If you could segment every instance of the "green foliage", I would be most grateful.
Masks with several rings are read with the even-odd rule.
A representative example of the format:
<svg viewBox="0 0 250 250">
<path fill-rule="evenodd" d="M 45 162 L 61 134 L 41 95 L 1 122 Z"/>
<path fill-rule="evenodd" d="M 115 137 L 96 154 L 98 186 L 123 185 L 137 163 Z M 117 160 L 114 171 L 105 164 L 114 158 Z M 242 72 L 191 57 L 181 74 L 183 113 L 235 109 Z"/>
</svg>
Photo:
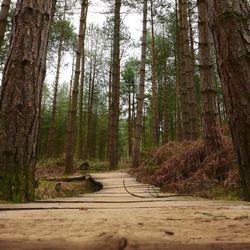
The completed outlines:
<svg viewBox="0 0 250 250">
<path fill-rule="evenodd" d="M 69 20 L 54 20 L 53 24 L 52 22 L 51 37 L 51 41 L 50 39 L 51 44 L 53 47 L 57 47 L 59 43 L 60 39 L 63 39 L 64 50 L 67 50 L 71 48 L 71 47 L 75 47 L 76 43 L 77 36 L 73 25 Z"/>
<path fill-rule="evenodd" d="M 51 32 L 48 47 L 48 60 L 52 66 L 54 62 L 56 57 L 55 56 L 57 53 L 60 43 L 61 41 L 62 43 L 62 50 L 65 51 L 69 51 L 76 47 L 77 35 L 75 31 L 75 28 L 72 21 L 68 16 L 70 16 L 70 10 L 73 6 L 74 5 L 74 1 L 64 0 L 66 1 L 58 1 L 57 4 L 57 10 L 51 26 Z"/>
<path fill-rule="evenodd" d="M 91 139 L 89 145 L 84 145 L 91 150 L 89 160 L 103 161 L 107 160 L 108 130 L 109 125 L 108 123 L 109 111 L 110 83 L 112 79 L 112 63 L 113 17 L 113 11 L 108 12 L 106 20 L 103 25 L 99 25 L 91 23 L 87 25 L 85 44 L 85 67 L 83 89 L 84 96 L 83 105 L 83 120 L 84 142 L 86 141 L 88 128 L 89 130 Z M 162 143 L 166 117 L 163 117 L 164 110 L 167 110 L 167 131 L 169 141 L 175 140 L 176 136 L 176 64 L 177 42 L 176 12 L 173 1 L 168 0 L 162 1 L 153 1 L 153 13 L 155 33 L 155 46 L 156 72 L 158 99 L 158 108 L 160 143 Z M 121 21 L 121 69 L 120 108 L 119 146 L 120 158 L 125 160 L 128 156 L 129 148 L 128 137 L 131 136 L 134 141 L 134 135 L 136 119 L 136 108 L 140 68 L 139 54 L 128 55 L 127 52 L 136 47 L 131 38 L 128 27 Z M 76 36 L 72 22 L 72 5 L 74 1 L 66 0 L 67 5 L 65 9 L 65 0 L 60 0 L 58 4 L 57 10 L 52 28 L 50 44 L 50 57 L 55 60 L 60 38 L 63 38 L 63 46 L 64 54 L 69 55 L 68 51 L 73 51 L 75 44 Z M 142 140 L 141 149 L 144 152 L 152 149 L 152 129 L 153 125 L 152 116 L 152 91 L 151 87 L 152 75 L 151 71 L 152 63 L 152 52 L 151 47 L 152 41 L 150 24 L 148 27 L 146 69 L 145 96 L 144 102 Z M 57 146 L 55 148 L 55 154 L 60 155 L 63 151 L 66 125 L 66 120 L 68 109 L 68 96 L 69 90 L 66 83 L 59 88 L 58 99 L 58 106 L 56 122 L 56 130 Z M 44 92 L 42 108 L 42 115 L 40 139 L 40 156 L 43 156 L 47 138 L 51 104 L 51 96 L 49 93 L 50 86 Z M 126 11 L 139 10 L 141 15 L 143 1 L 124 1 Z M 218 83 L 217 91 L 219 95 L 219 105 L 222 111 L 223 105 L 223 101 L 221 93 L 221 87 Z M 196 78 L 197 96 L 200 97 L 200 82 L 199 74 L 196 74 Z M 88 115 L 90 104 L 92 104 L 90 129 L 88 127 Z M 129 107 L 131 116 L 132 132 L 129 136 Z M 113 2 L 108 0 L 107 4 L 108 8 L 113 9 Z M 93 84 L 93 100 L 89 99 L 92 91 L 91 87 Z M 150 22 L 150 12 L 148 17 Z"/>
<path fill-rule="evenodd" d="M 129 58 L 125 63 L 125 65 L 122 71 L 121 84 L 121 89 L 120 91 L 122 100 L 122 106 L 125 107 L 125 112 L 127 112 L 129 97 L 132 102 L 132 95 L 135 95 L 137 90 L 137 85 L 136 78 L 138 78 L 139 64 L 139 63 L 138 59 L 134 58 Z"/>
<path fill-rule="evenodd" d="M 56 127 L 56 143 L 55 148 L 54 155 L 57 156 L 61 155 L 64 151 L 64 143 L 66 130 L 68 106 L 69 102 L 68 95 L 69 92 L 68 85 L 65 83 L 60 86 L 59 87 L 57 104 Z M 41 159 L 46 153 L 46 149 L 49 129 L 51 112 L 50 111 L 52 103 L 51 102 L 50 89 L 46 83 L 43 88 L 42 102 L 41 109 L 41 123 L 39 137 L 39 145 L 38 158 Z"/>
<path fill-rule="evenodd" d="M 134 60 L 136 59 L 131 58 L 125 65 L 124 69 L 122 73 L 122 81 L 123 81 L 121 93 L 122 93 L 126 92 L 128 88 L 129 88 L 135 84 L 135 77 L 137 69 L 136 67 L 135 69 L 134 64 L 137 68 L 138 65 L 138 61 Z M 135 63 L 136 61 L 136 65 Z"/>
</svg>

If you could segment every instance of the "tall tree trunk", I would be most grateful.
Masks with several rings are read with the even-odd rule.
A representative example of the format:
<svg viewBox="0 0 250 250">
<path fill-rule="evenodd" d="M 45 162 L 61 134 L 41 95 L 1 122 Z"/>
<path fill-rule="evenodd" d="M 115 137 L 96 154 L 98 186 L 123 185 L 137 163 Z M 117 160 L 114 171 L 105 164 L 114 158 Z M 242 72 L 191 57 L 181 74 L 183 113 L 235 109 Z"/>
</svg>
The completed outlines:
<svg viewBox="0 0 250 250">
<path fill-rule="evenodd" d="M 194 39 L 193 37 L 194 35 L 192 23 L 192 13 L 191 9 L 190 2 L 187 4 L 188 12 L 188 22 L 190 43 L 189 48 L 190 48 L 189 52 L 190 54 L 188 59 L 189 63 L 190 71 L 189 70 L 190 78 L 190 110 L 191 118 L 190 116 L 191 122 L 192 136 L 192 140 L 197 140 L 200 135 L 200 126 L 199 119 L 200 115 L 198 112 L 198 100 L 196 91 L 195 76 L 195 58 Z"/>
<path fill-rule="evenodd" d="M 132 137 L 133 139 L 135 135 L 136 125 L 136 84 L 133 85 L 132 101 L 132 119 L 131 117 L 132 121 Z M 132 152 L 133 150 L 133 140 L 132 142 Z M 137 76 L 136 79 L 135 83 L 137 83 Z"/>
<path fill-rule="evenodd" d="M 112 95 L 112 81 L 113 71 L 112 67 L 113 61 L 112 63 L 113 57 L 112 59 L 113 55 L 113 46 L 111 43 L 110 55 L 109 70 L 109 79 L 108 83 L 109 89 L 108 88 L 109 92 L 108 94 L 109 108 L 109 112 L 111 111 Z"/>
<path fill-rule="evenodd" d="M 157 93 L 158 98 L 157 99 L 157 107 L 158 115 L 157 124 L 158 130 L 157 128 L 158 134 L 158 145 L 162 144 L 163 138 L 163 127 L 162 125 L 164 121 L 162 120 L 164 119 L 163 115 L 164 109 L 163 96 L 164 88 L 162 78 L 160 81 L 160 77 L 156 77 L 158 78 L 157 85 L 158 86 L 157 91 L 158 95 Z"/>
<path fill-rule="evenodd" d="M 151 40 L 152 38 L 151 45 L 152 67 L 152 106 L 153 126 L 153 146 L 155 146 L 159 145 L 159 126 L 158 107 L 158 100 L 157 81 L 157 67 L 156 62 L 155 43 L 155 32 L 154 21 L 153 4 L 153 0 L 150 0 L 151 25 Z"/>
<path fill-rule="evenodd" d="M 113 45 L 111 42 L 110 56 L 109 69 L 109 73 L 108 90 L 108 109 L 109 113 L 108 124 L 108 141 L 106 149 L 106 154 L 108 159 L 109 158 L 110 142 L 110 131 L 111 125 L 110 127 L 111 121 L 110 115 L 111 113 L 112 95 L 112 81 L 113 73 L 112 69 L 113 51 Z"/>
<path fill-rule="evenodd" d="M 189 105 L 189 94 L 187 86 L 189 81 L 187 72 L 186 47 L 186 35 L 185 35 L 187 31 L 187 9 L 185 13 L 185 8 L 187 8 L 186 4 L 186 0 L 179 0 L 179 53 L 179 57 L 180 85 L 180 97 L 181 103 L 182 123 L 183 139 L 186 140 L 190 140 L 191 138 L 190 112 Z"/>
<path fill-rule="evenodd" d="M 91 105 L 92 99 L 92 87 L 94 75 L 93 71 L 94 71 L 95 66 L 94 66 L 96 58 L 94 60 L 92 56 L 90 59 L 89 65 L 90 63 L 89 69 L 88 88 L 87 96 L 89 96 L 86 99 L 86 108 L 85 115 L 86 123 L 85 140 L 84 148 L 83 153 L 83 160 L 88 160 L 89 158 L 89 153 L 91 149 L 90 145 L 91 135 L 92 115 L 92 103 Z M 91 40 L 90 49 L 90 54 L 93 55 L 93 39 Z"/>
<path fill-rule="evenodd" d="M 65 144 L 66 164 L 65 173 L 68 174 L 72 174 L 74 170 L 74 162 L 73 158 L 74 154 L 73 155 L 74 147 L 73 149 L 74 141 L 74 137 L 76 126 L 77 104 L 78 95 L 79 89 L 79 83 L 81 64 L 81 60 L 83 49 L 84 30 L 85 24 L 84 20 L 85 12 L 86 9 L 89 3 L 85 0 L 83 0 L 81 4 L 80 24 L 79 28 L 79 32 L 77 48 L 76 54 L 75 75 L 73 86 L 71 101 L 70 109 L 68 115 L 66 138 Z"/>
<path fill-rule="evenodd" d="M 85 138 L 84 155 L 83 160 L 88 160 L 89 158 L 90 147 L 89 142 L 90 133 L 92 116 L 92 108 L 90 110 L 91 102 L 92 85 L 93 71 L 93 58 L 90 59 L 90 60 L 88 84 L 88 96 L 86 102 L 86 110 L 85 114 L 86 120 L 86 129 Z M 93 52 L 93 39 L 91 42 L 90 51 L 92 55 Z"/>
<path fill-rule="evenodd" d="M 222 144 L 222 140 L 221 135 L 219 129 L 216 108 L 216 93 L 214 79 L 214 74 L 212 52 L 212 36 L 211 32 L 209 28 L 208 19 L 205 0 L 198 0 L 199 31 L 200 61 L 200 72 L 202 88 L 201 90 L 202 96 L 203 116 L 203 126 L 206 152 L 208 153 L 214 152 L 220 148 Z"/>
<path fill-rule="evenodd" d="M 71 76 L 69 88 L 68 105 L 68 110 L 70 110 L 71 100 L 72 92 L 72 88 L 74 80 L 74 76 L 75 72 L 74 73 L 75 63 L 75 48 L 73 48 L 72 58 L 73 56 L 71 71 Z"/>
<path fill-rule="evenodd" d="M 120 94 L 120 22 L 120 18 L 121 0 L 115 0 L 115 6 L 114 29 L 113 52 L 113 59 L 112 82 L 112 94 L 110 111 L 109 134 L 109 161 L 110 169 L 116 169 L 118 165 L 119 157 L 119 116 L 120 110 L 119 106 Z"/>
<path fill-rule="evenodd" d="M 85 148 L 87 153 L 86 154 L 88 159 L 90 159 L 91 153 L 91 149 L 92 149 L 91 145 L 93 144 L 92 140 L 93 130 L 93 107 L 94 95 L 95 81 L 96 73 L 97 55 L 95 51 L 93 66 L 91 66 L 93 69 L 93 73 L 91 73 L 89 84 L 89 95 L 88 106 L 87 125 L 87 129 L 86 144 Z"/>
<path fill-rule="evenodd" d="M 191 49 L 190 44 L 189 28 L 188 11 L 188 7 L 187 0 L 182 0 L 181 3 L 182 28 L 183 43 L 184 61 L 184 67 L 185 73 L 184 71 L 185 76 L 187 91 L 187 98 L 189 117 L 190 129 L 190 133 L 186 139 L 194 140 L 197 139 L 198 135 L 198 122 L 197 105 L 195 91 L 194 75 Z"/>
<path fill-rule="evenodd" d="M 0 48 L 1 48 L 3 43 L 6 30 L 7 24 L 7 20 L 10 7 L 11 1 L 12 0 L 3 0 L 2 3 L 0 11 Z"/>
<path fill-rule="evenodd" d="M 217 109 L 219 120 L 219 126 L 222 127 L 222 122 L 221 107 L 220 98 L 220 94 L 216 92 L 216 101 Z M 220 83 L 215 74 L 215 71 L 214 74 L 215 78 L 214 76 L 215 87 L 216 91 L 218 88 L 218 84 L 220 84 Z"/>
<path fill-rule="evenodd" d="M 176 29 L 176 35 L 175 54 L 175 65 L 176 85 L 176 95 L 175 100 L 176 120 L 176 138 L 177 142 L 181 142 L 183 139 L 182 123 L 181 116 L 181 99 L 180 80 L 181 78 L 180 73 L 181 75 L 180 66 L 180 60 L 181 62 L 180 55 L 180 29 L 178 13 L 178 2 L 179 1 L 175 0 L 175 4 L 176 24 L 175 23 Z"/>
<path fill-rule="evenodd" d="M 30 0 L 21 0 L 17 2 L 13 26 L 13 36 L 10 47 L 10 53 L 4 71 L 2 85 L 2 90 L 0 94 L 0 193 L 0 199 L 3 199 L 22 202 L 34 200 L 34 191 L 35 169 L 40 113 L 42 86 L 45 76 L 47 47 L 50 27 L 55 5 L 55 1 L 51 0 L 46 1 Z"/>
<path fill-rule="evenodd" d="M 169 131 L 168 130 L 168 95 L 167 82 L 168 84 L 167 75 L 167 58 L 166 56 L 164 67 L 163 91 L 163 144 L 167 144 L 168 142 Z M 166 52 L 165 53 L 166 55 Z"/>
<path fill-rule="evenodd" d="M 146 134 L 147 130 L 146 132 L 147 128 L 146 126 L 147 122 L 147 110 L 146 105 L 144 105 L 143 110 L 142 118 L 143 122 L 142 125 L 141 140 L 141 146 L 142 150 L 145 150 L 143 151 L 147 150 L 148 143 L 147 142 L 147 136 Z"/>
<path fill-rule="evenodd" d="M 249 1 L 245 0 L 223 0 L 219 1 L 209 0 L 208 3 L 207 10 L 210 15 L 210 19 L 213 35 L 216 51 L 218 69 L 222 84 L 226 108 L 235 148 L 238 155 L 242 185 L 245 194 L 245 198 L 250 201 L 250 96 L 250 59 L 249 55 L 250 41 L 249 22 L 250 10 Z"/>
<path fill-rule="evenodd" d="M 55 121 L 56 123 L 57 102 L 58 93 L 58 89 L 60 76 L 60 72 L 63 54 L 64 31 L 64 27 L 61 27 L 58 50 L 57 55 L 57 65 L 56 76 L 55 81 L 53 98 L 52 107 L 50 124 L 48 136 L 47 149 L 47 156 L 52 156 L 55 150 L 54 149 L 55 144 L 54 143 L 56 126 Z M 66 1 L 65 1 L 63 17 L 62 21 L 65 21 L 66 13 L 66 9 L 67 5 Z"/>
<path fill-rule="evenodd" d="M 144 0 L 143 9 L 143 23 L 142 38 L 141 57 L 140 74 L 139 95 L 138 93 L 137 109 L 136 124 L 135 137 L 135 141 L 133 147 L 133 167 L 138 167 L 140 163 L 140 152 L 141 136 L 143 124 L 143 113 L 145 85 L 145 73 L 146 57 L 147 43 L 146 45 L 147 33 L 147 0 Z"/>
<path fill-rule="evenodd" d="M 183 139 L 182 129 L 181 122 L 181 118 L 180 97 L 178 96 L 180 96 L 179 92 L 180 94 L 179 87 L 179 82 L 177 79 L 177 83 L 176 88 L 177 86 L 176 92 L 176 96 L 175 107 L 176 107 L 175 109 L 176 113 L 175 117 L 176 121 L 176 129 L 175 127 L 176 133 L 176 140 L 177 142 L 181 142 Z"/>
<path fill-rule="evenodd" d="M 91 112 L 93 112 L 92 117 L 91 127 L 90 134 L 90 144 L 89 159 L 94 161 L 96 158 L 96 154 L 97 150 L 96 149 L 97 144 L 96 146 L 97 138 L 97 132 L 98 127 L 97 126 L 97 122 L 98 118 L 97 109 Z M 93 107 L 92 108 L 93 110 Z"/>
<path fill-rule="evenodd" d="M 80 86 L 79 105 L 79 118 L 78 122 L 77 141 L 77 157 L 78 159 L 82 159 L 83 157 L 83 153 L 84 137 L 83 116 L 84 118 L 83 111 L 83 107 L 84 91 L 85 71 L 85 39 L 86 29 L 86 25 L 88 10 L 88 0 L 87 2 L 87 6 L 85 10 L 84 18 L 84 22 L 83 41 L 82 60 L 81 71 Z"/>
<path fill-rule="evenodd" d="M 78 120 L 77 133 L 77 139 L 76 137 L 77 143 L 76 148 L 77 152 L 76 155 L 78 160 L 83 159 L 84 143 L 84 113 L 83 109 L 84 103 L 84 91 L 85 73 L 85 57 L 84 44 L 83 46 L 83 50 L 81 66 L 81 72 L 80 83 L 79 90 L 80 88 L 79 99 L 79 105 L 78 110 L 79 116 Z"/>
<path fill-rule="evenodd" d="M 133 132 L 132 116 L 132 112 L 131 108 L 132 104 L 131 97 L 131 83 L 129 83 L 129 88 L 128 105 L 128 151 L 129 157 L 132 156 L 132 143 L 133 135 L 132 130 Z"/>
<path fill-rule="evenodd" d="M 176 125 L 175 131 L 176 129 L 176 138 L 177 142 L 181 142 L 183 139 L 182 123 L 181 116 L 181 100 L 180 81 L 180 59 L 178 51 L 178 48 L 177 50 L 177 54 L 175 58 L 175 63 L 176 77 L 176 81 L 175 100 L 175 110 L 176 114 L 175 115 L 176 123 L 175 127 Z M 177 42 L 177 47 L 179 47 L 178 44 Z"/>
<path fill-rule="evenodd" d="M 67 113 L 68 111 L 67 117 L 69 117 L 69 115 L 71 104 L 73 88 L 73 84 L 75 75 L 75 57 L 76 53 L 75 50 L 75 46 L 73 49 L 72 58 L 73 56 L 71 71 L 71 77 L 69 87 L 68 104 L 68 108 Z M 67 145 L 65 142 L 64 148 L 64 152 L 66 152 L 67 146 Z M 67 120 L 67 127 L 68 125 L 68 118 Z M 66 132 L 67 134 L 67 131 Z"/>
</svg>

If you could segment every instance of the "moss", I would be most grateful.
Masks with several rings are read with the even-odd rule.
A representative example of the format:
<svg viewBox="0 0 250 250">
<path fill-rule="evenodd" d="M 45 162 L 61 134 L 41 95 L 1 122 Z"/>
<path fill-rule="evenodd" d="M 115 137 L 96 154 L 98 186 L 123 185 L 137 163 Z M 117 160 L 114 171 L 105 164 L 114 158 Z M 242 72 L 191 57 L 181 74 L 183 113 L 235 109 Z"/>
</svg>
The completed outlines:
<svg viewBox="0 0 250 250">
<path fill-rule="evenodd" d="M 49 181 L 43 180 L 39 182 L 39 186 L 36 190 L 35 196 L 37 200 L 43 200 L 52 198 L 65 197 L 69 197 L 76 196 L 80 194 L 89 193 L 96 191 L 100 191 L 97 188 L 98 183 L 92 179 L 90 180 L 83 181 L 63 182 Z M 61 187 L 59 191 L 57 189 L 56 191 L 56 186 L 59 182 Z"/>
<path fill-rule="evenodd" d="M 222 186 L 213 186 L 215 187 L 211 187 L 210 192 L 210 198 L 217 199 L 229 200 L 234 201 L 239 200 L 239 195 L 237 191 L 235 190 L 224 190 L 226 189 Z"/>
</svg>

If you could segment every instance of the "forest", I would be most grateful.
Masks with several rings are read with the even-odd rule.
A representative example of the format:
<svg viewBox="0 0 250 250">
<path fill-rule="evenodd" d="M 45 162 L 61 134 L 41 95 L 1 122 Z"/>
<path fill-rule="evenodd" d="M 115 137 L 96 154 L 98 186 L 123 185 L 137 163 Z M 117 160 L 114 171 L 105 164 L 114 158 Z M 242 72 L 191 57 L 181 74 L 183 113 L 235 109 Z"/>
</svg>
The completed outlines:
<svg viewBox="0 0 250 250">
<path fill-rule="evenodd" d="M 161 187 L 168 191 L 183 193 L 194 193 L 203 186 L 220 184 L 227 190 L 236 190 L 242 199 L 250 201 L 250 69 L 249 49 L 250 43 L 249 18 L 250 9 L 248 0 L 207 0 L 162 0 L 126 1 L 116 0 L 102 1 L 52 0 L 43 1 L 33 0 L 2 0 L 0 15 L 0 65 L 1 75 L 0 98 L 0 200 L 20 202 L 34 201 L 36 185 L 36 168 L 40 163 L 61 159 L 65 175 L 72 175 L 81 164 L 90 165 L 115 171 L 124 165 L 144 181 Z M 140 16 L 141 23 L 140 40 L 132 39 L 131 29 L 124 21 L 131 13 Z M 103 24 L 92 22 L 95 8 L 99 3 L 102 7 Z"/>
</svg>

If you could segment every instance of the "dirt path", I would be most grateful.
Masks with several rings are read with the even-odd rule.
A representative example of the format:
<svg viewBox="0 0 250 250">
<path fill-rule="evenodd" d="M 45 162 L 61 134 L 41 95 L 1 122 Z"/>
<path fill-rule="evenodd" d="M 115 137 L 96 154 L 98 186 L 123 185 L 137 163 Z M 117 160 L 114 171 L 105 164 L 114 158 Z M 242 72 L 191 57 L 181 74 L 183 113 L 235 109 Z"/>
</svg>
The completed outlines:
<svg viewBox="0 0 250 250">
<path fill-rule="evenodd" d="M 59 199 L 37 203 L 14 205 L 0 204 L 0 249 L 106 249 L 195 249 L 250 249 L 250 204 L 242 202 L 233 202 L 215 201 L 185 197 L 177 197 L 158 199 L 150 197 L 147 186 L 137 183 L 134 178 L 125 173 L 102 173 L 91 175 L 97 180 L 104 184 L 104 189 L 97 193 L 70 198 Z M 128 190 L 139 196 L 149 196 L 145 199 L 133 197 L 124 190 L 123 181 L 124 179 Z"/>
</svg>

